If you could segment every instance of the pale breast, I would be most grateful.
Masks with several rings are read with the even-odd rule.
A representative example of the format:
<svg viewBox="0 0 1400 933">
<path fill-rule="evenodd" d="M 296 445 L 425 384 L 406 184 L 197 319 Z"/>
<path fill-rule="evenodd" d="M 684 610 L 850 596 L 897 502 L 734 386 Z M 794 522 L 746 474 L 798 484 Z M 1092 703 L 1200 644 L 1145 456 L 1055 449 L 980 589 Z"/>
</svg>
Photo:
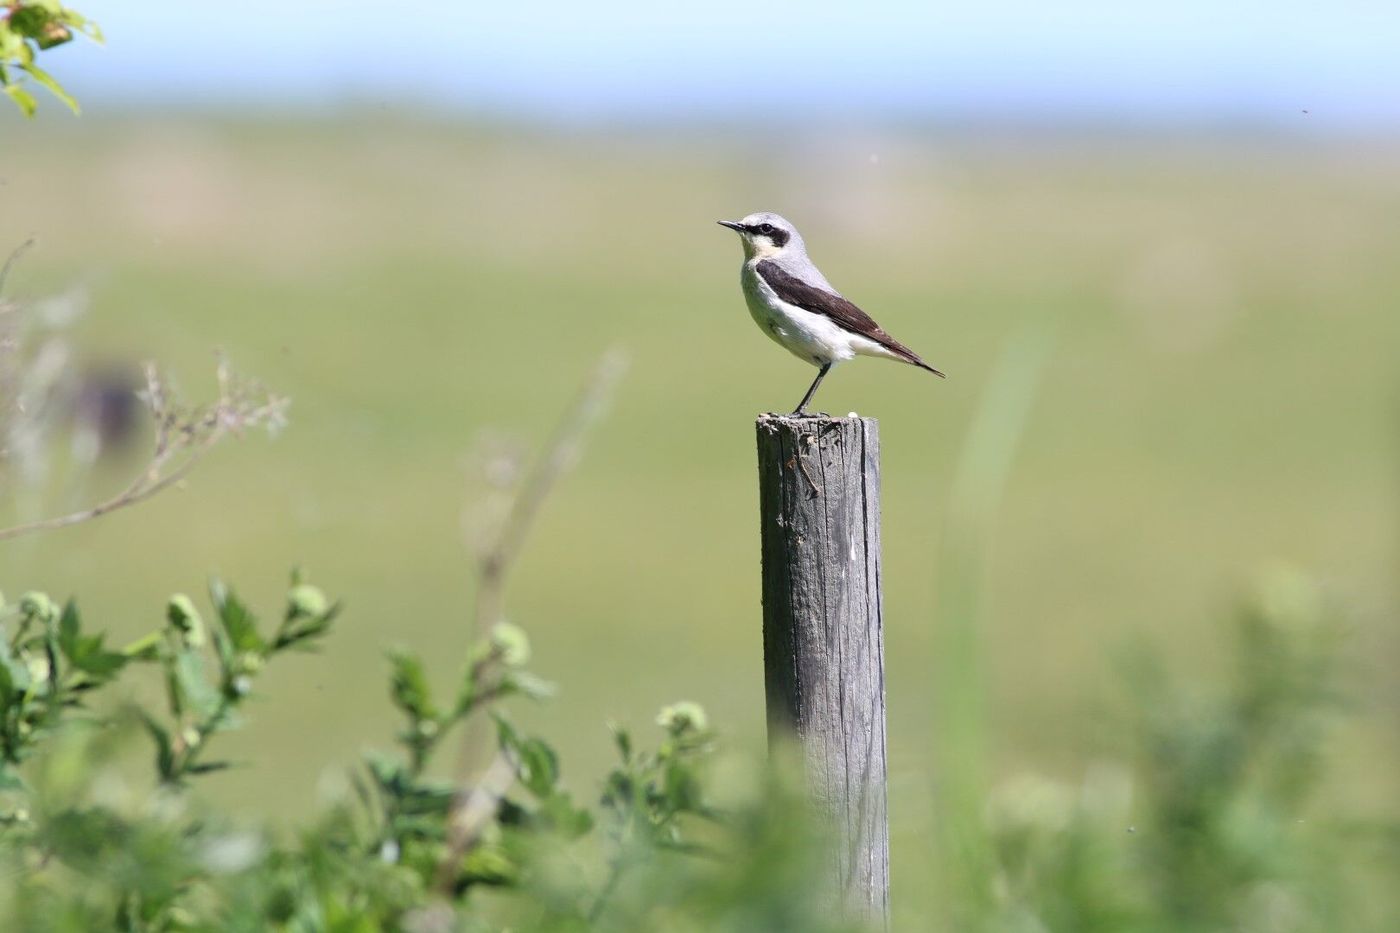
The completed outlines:
<svg viewBox="0 0 1400 933">
<path fill-rule="evenodd" d="M 855 355 L 849 341 L 851 336 L 828 318 L 782 302 L 751 265 L 746 262 L 741 273 L 741 283 L 751 315 L 760 328 L 772 339 L 795 355 L 816 365 L 848 359 Z"/>
</svg>

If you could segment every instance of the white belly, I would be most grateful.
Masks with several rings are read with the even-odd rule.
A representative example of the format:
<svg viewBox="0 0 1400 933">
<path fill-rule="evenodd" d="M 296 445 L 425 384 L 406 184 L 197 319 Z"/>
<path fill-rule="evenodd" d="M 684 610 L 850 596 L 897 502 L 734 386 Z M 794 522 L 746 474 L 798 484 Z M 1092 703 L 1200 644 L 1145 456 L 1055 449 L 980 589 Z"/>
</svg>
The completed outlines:
<svg viewBox="0 0 1400 933">
<path fill-rule="evenodd" d="M 846 330 L 826 316 L 807 311 L 782 301 L 747 263 L 743 268 L 741 279 L 748 307 L 755 322 L 773 340 L 798 357 L 818 366 L 849 360 L 858 355 L 894 357 L 887 349 L 871 340 Z"/>
</svg>

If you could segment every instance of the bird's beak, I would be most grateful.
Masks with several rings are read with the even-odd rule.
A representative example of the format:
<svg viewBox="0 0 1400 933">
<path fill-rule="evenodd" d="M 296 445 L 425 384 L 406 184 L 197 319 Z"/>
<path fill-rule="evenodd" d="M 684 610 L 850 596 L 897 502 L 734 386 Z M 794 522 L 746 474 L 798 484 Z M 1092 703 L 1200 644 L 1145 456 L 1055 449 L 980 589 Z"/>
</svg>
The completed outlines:
<svg viewBox="0 0 1400 933">
<path fill-rule="evenodd" d="M 742 232 L 744 228 L 743 224 L 739 222 L 722 220 L 716 222 L 733 230 Z"/>
</svg>

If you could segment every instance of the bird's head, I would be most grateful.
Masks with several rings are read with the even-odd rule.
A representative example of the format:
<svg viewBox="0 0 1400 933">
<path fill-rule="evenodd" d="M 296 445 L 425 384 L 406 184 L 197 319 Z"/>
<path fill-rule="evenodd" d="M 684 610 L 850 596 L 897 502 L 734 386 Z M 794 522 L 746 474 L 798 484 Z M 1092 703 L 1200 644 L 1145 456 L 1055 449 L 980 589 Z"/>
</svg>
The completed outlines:
<svg viewBox="0 0 1400 933">
<path fill-rule="evenodd" d="M 734 230 L 740 235 L 747 258 L 765 258 L 793 250 L 802 250 L 802 241 L 794 226 L 780 215 L 770 212 L 759 212 L 748 215 L 739 221 L 717 221 L 722 225 Z"/>
</svg>

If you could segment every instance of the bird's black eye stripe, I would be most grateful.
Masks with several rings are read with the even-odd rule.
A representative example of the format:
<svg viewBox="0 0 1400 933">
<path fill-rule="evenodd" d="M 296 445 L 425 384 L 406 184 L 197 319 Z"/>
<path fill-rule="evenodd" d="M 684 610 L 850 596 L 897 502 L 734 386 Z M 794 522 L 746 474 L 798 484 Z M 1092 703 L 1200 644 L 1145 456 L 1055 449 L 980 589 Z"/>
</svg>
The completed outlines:
<svg viewBox="0 0 1400 933">
<path fill-rule="evenodd" d="M 769 238 L 775 246 L 780 247 L 785 246 L 790 237 L 789 233 L 770 223 L 765 222 L 760 224 L 747 226 L 746 230 L 751 233 Z"/>
</svg>

